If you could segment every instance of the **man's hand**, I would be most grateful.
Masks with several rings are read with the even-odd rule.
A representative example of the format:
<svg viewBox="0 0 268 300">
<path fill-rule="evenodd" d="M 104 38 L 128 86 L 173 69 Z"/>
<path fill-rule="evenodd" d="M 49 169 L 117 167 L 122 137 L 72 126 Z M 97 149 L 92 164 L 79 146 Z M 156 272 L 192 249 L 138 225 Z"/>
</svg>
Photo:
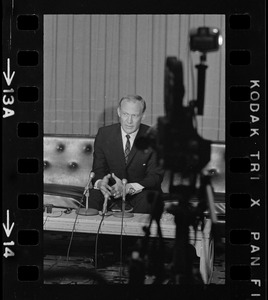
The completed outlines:
<svg viewBox="0 0 268 300">
<path fill-rule="evenodd" d="M 114 173 L 112 173 L 112 177 L 116 182 L 112 187 L 112 197 L 113 195 L 115 199 L 122 197 L 123 187 L 122 180 L 117 177 Z"/>
<path fill-rule="evenodd" d="M 111 195 L 112 197 L 112 187 L 110 187 L 108 183 L 109 183 L 109 179 L 111 178 L 111 174 L 106 174 L 108 175 L 104 176 L 102 180 L 98 183 L 98 187 L 100 191 L 101 191 L 104 196 L 107 195 L 110 197 Z"/>
<path fill-rule="evenodd" d="M 126 194 L 130 194 L 130 195 L 133 193 L 130 193 L 130 188 L 132 188 L 132 185 L 129 183 L 127 183 L 126 186 Z"/>
</svg>

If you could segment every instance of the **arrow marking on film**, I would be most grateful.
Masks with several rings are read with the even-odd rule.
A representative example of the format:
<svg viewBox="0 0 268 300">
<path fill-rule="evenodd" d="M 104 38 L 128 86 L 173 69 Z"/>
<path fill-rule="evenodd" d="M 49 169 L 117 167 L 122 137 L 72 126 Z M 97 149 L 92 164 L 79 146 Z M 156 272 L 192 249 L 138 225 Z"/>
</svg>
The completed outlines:
<svg viewBox="0 0 268 300">
<path fill-rule="evenodd" d="M 14 226 L 14 221 L 11 225 L 11 228 L 10 226 L 9 211 L 8 209 L 7 212 L 7 221 L 6 225 L 5 223 L 2 223 L 4 229 L 7 236 L 8 237 L 9 237 L 12 231 Z"/>
<path fill-rule="evenodd" d="M 8 86 L 10 86 L 11 83 L 15 74 L 15 71 L 12 72 L 12 74 L 10 74 L 10 58 L 8 58 L 7 61 L 7 72 L 6 74 L 3 70 L 3 74 L 4 76 Z"/>
</svg>

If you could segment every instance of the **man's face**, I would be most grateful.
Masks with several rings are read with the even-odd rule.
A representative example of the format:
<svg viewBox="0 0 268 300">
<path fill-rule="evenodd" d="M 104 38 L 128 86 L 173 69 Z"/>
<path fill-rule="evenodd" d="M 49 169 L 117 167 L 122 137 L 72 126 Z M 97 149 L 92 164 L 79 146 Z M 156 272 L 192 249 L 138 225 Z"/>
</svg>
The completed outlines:
<svg viewBox="0 0 268 300">
<path fill-rule="evenodd" d="M 141 102 L 137 101 L 124 100 L 121 102 L 121 106 L 117 110 L 120 121 L 122 127 L 126 133 L 130 134 L 136 131 L 139 127 L 143 118 L 144 118 L 144 114 L 142 112 L 143 107 Z"/>
</svg>

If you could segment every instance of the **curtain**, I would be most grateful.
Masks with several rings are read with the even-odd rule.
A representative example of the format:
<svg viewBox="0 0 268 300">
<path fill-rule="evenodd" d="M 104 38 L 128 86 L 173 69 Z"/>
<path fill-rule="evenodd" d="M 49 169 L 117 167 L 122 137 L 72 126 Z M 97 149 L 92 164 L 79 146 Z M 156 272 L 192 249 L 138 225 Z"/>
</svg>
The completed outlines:
<svg viewBox="0 0 268 300">
<path fill-rule="evenodd" d="M 195 65 L 199 63 L 199 54 L 190 51 L 188 34 L 191 28 L 203 26 L 219 27 L 225 41 L 225 15 L 44 15 L 44 132 L 54 134 L 86 134 L 90 136 L 95 136 L 99 127 L 112 124 L 118 122 L 116 110 L 119 99 L 128 94 L 139 94 L 146 100 L 147 106 L 146 116 L 144 123 L 155 126 L 158 117 L 164 115 L 164 69 L 166 57 L 175 56 L 182 61 L 185 87 L 184 105 L 196 98 L 197 77 Z M 204 115 L 198 117 L 198 132 L 205 138 L 216 141 L 225 141 L 225 48 L 223 44 L 219 51 L 208 53 L 207 62 Z"/>
</svg>

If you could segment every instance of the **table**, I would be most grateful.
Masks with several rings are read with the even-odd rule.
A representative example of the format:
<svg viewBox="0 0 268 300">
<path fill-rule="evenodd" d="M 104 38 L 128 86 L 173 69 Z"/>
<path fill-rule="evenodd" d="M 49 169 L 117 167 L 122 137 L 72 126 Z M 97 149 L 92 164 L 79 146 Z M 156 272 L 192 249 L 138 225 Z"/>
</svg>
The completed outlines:
<svg viewBox="0 0 268 300">
<path fill-rule="evenodd" d="M 82 233 L 97 233 L 98 228 L 102 217 L 99 215 L 89 216 L 77 215 L 73 209 L 70 213 L 65 213 L 67 209 L 61 208 L 53 208 L 52 213 L 44 212 L 44 230 L 70 232 L 72 231 Z M 200 257 L 200 272 L 203 279 L 206 284 L 210 283 L 212 277 L 214 253 L 214 247 L 213 240 L 211 237 L 211 220 L 206 218 L 204 231 L 198 230 L 195 243 L 194 242 L 194 233 L 193 228 L 190 227 L 190 242 L 194 245 L 198 257 Z M 136 213 L 133 218 L 124 218 L 123 223 L 123 229 L 122 234 L 130 236 L 144 236 L 143 226 L 149 224 L 149 214 L 140 214 Z M 121 219 L 112 215 L 104 218 L 103 222 L 100 229 L 100 234 L 121 235 Z M 162 232 L 164 238 L 175 239 L 175 231 L 176 227 L 174 221 L 174 215 L 163 213 L 160 223 Z M 155 222 L 153 222 L 151 228 L 151 236 L 153 237 L 157 236 L 157 226 Z"/>
</svg>

